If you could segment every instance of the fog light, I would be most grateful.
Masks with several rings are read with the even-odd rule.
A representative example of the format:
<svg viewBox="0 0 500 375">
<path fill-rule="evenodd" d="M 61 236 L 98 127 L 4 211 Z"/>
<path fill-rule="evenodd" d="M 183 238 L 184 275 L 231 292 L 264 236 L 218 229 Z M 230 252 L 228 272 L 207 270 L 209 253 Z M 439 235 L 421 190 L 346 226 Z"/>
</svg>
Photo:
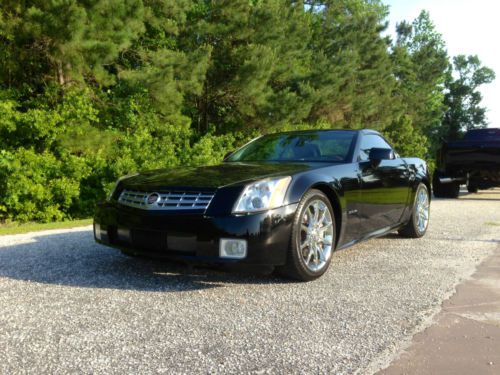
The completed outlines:
<svg viewBox="0 0 500 375">
<path fill-rule="evenodd" d="M 219 251 L 220 257 L 224 258 L 239 259 L 245 258 L 247 254 L 247 244 L 246 240 L 226 239 L 220 239 L 220 247 Z"/>
<path fill-rule="evenodd" d="M 97 240 L 101 240 L 101 229 L 100 224 L 96 223 L 94 223 L 94 233 L 95 237 Z"/>
</svg>

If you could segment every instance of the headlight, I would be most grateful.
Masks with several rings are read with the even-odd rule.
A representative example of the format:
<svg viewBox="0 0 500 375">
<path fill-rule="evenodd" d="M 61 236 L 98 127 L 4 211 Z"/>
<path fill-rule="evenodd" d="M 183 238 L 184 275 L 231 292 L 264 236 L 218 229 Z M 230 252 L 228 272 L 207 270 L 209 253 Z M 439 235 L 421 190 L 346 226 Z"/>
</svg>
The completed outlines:
<svg viewBox="0 0 500 375">
<path fill-rule="evenodd" d="M 111 200 L 120 182 L 125 179 L 136 176 L 140 173 L 132 173 L 121 177 L 116 181 L 114 186 L 111 190 L 108 196 L 108 200 Z"/>
<path fill-rule="evenodd" d="M 233 208 L 233 213 L 241 213 L 262 211 L 279 207 L 283 204 L 286 192 L 291 180 L 291 176 L 279 178 L 262 180 L 251 184 L 247 185 Z"/>
</svg>

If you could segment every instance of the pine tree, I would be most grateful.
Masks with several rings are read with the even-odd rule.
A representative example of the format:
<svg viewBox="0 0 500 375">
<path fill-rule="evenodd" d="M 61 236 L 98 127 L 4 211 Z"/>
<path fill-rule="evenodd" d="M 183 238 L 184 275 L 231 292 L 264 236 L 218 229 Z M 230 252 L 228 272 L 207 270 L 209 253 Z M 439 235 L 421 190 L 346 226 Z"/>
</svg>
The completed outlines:
<svg viewBox="0 0 500 375">
<path fill-rule="evenodd" d="M 2 15 L 0 22 L 0 37 L 2 41 L 1 54 L 10 56 L 10 62 L 1 68 L 1 77 L 13 86 L 19 82 L 42 86 L 53 81 L 65 85 L 86 80 L 109 85 L 114 81 L 110 66 L 121 51 L 128 47 L 143 29 L 143 8 L 141 0 L 89 0 L 84 2 L 76 0 L 59 1 L 35 0 L 18 2 L 13 0 L 4 0 L 1 7 Z"/>
<path fill-rule="evenodd" d="M 260 1 L 234 0 L 206 1 L 197 0 L 188 16 L 188 26 L 180 39 L 184 48 L 191 50 L 205 48 L 210 50 L 209 65 L 201 94 L 191 96 L 190 100 L 197 129 L 204 132 L 212 129 L 222 132 L 245 128 L 265 128 L 288 120 L 299 121 L 308 115 L 310 106 L 307 100 L 309 88 L 305 82 L 309 67 L 309 54 L 307 47 L 310 38 L 308 20 L 302 2 L 297 2 L 291 5 L 289 1 L 281 0 L 264 0 Z"/>
<path fill-rule="evenodd" d="M 196 95 L 201 93 L 206 74 L 211 48 L 203 46 L 195 50 L 184 49 L 180 41 L 180 35 L 186 28 L 187 12 L 191 10 L 192 2 L 185 0 L 144 0 L 144 22 L 145 32 L 140 35 L 130 48 L 121 55 L 118 65 L 119 77 L 129 84 L 129 89 L 125 95 L 146 90 L 156 111 L 161 115 L 165 124 L 185 128 L 190 126 L 189 111 L 186 107 L 185 98 L 189 95 Z"/>
<path fill-rule="evenodd" d="M 391 63 L 387 53 L 389 40 L 380 34 L 386 27 L 387 8 L 378 1 L 344 0 L 334 1 L 315 2 L 308 8 L 314 19 L 314 33 L 311 44 L 313 52 L 313 72 L 310 82 L 316 91 L 317 99 L 311 113 L 311 120 L 326 119 L 329 123 L 355 128 L 369 127 L 382 128 L 391 121 L 393 112 L 391 95 L 394 84 Z"/>
</svg>

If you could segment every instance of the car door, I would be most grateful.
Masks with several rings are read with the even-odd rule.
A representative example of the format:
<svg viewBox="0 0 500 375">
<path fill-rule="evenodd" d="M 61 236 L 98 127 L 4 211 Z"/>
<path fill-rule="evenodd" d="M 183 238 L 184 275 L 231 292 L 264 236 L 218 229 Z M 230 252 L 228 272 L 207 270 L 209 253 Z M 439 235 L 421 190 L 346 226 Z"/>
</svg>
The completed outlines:
<svg viewBox="0 0 500 375">
<path fill-rule="evenodd" d="M 358 160 L 358 175 L 361 187 L 358 207 L 360 220 L 360 231 L 365 235 L 398 224 L 400 221 L 407 202 L 409 190 L 409 170 L 406 162 L 395 153 L 395 158 L 391 160 L 382 160 L 376 164 L 369 160 L 371 148 L 380 148 L 393 149 L 379 134 L 364 134 L 360 141 Z"/>
</svg>

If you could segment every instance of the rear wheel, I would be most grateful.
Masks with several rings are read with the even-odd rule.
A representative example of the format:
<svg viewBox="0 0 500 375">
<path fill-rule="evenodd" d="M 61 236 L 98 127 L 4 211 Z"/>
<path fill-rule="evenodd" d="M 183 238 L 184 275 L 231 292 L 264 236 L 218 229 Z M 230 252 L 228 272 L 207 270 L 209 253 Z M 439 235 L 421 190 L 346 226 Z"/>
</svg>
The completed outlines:
<svg viewBox="0 0 500 375">
<path fill-rule="evenodd" d="M 325 273 L 329 266 L 335 243 L 336 224 L 333 210 L 330 202 L 327 196 L 319 190 L 312 189 L 306 193 L 299 203 L 294 220 L 291 237 L 291 242 L 287 258 L 287 262 L 285 266 L 279 268 L 278 271 L 286 276 L 303 281 L 308 281 L 316 279 Z"/>
<path fill-rule="evenodd" d="M 467 189 L 469 193 L 477 193 L 478 191 L 478 187 L 472 184 L 467 184 Z"/>
<path fill-rule="evenodd" d="M 434 196 L 437 198 L 456 198 L 459 196 L 460 184 L 455 182 L 447 183 L 441 183 L 439 179 L 440 175 L 436 170 L 433 177 L 433 182 L 432 184 Z"/>
<path fill-rule="evenodd" d="M 410 220 L 405 227 L 401 228 L 398 232 L 401 236 L 412 238 L 419 238 L 425 235 L 428 226 L 430 213 L 430 208 L 429 193 L 427 187 L 421 182 L 418 187 L 415 195 L 415 199 Z"/>
</svg>

